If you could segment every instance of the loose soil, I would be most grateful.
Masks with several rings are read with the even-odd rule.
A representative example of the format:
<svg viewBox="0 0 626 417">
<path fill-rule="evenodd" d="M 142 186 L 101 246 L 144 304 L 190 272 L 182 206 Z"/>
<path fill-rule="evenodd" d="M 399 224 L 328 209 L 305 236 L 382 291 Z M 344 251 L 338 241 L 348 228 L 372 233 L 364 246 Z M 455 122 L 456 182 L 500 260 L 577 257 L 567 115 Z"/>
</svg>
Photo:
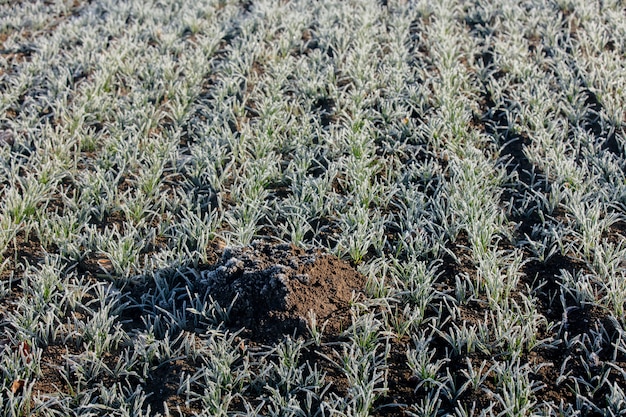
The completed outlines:
<svg viewBox="0 0 626 417">
<path fill-rule="evenodd" d="M 318 249 L 305 250 L 289 244 L 274 244 L 264 241 L 255 241 L 249 246 L 241 248 L 226 248 L 215 268 L 203 273 L 202 284 L 210 296 L 224 308 L 232 307 L 226 324 L 234 330 L 243 328 L 242 336 L 263 343 L 275 342 L 288 335 L 304 335 L 307 331 L 307 320 L 312 312 L 320 326 L 325 325 L 325 333 L 336 334 L 348 326 L 350 319 L 350 306 L 353 300 L 362 296 L 361 292 L 365 285 L 365 278 L 347 263 Z"/>
</svg>

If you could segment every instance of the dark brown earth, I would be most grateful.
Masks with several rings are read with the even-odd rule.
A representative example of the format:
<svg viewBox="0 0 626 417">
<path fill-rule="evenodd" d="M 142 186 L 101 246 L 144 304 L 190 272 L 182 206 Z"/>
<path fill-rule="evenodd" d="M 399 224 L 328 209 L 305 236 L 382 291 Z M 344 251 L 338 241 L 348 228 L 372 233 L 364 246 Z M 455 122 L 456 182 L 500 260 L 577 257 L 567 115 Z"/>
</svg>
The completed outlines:
<svg viewBox="0 0 626 417">
<path fill-rule="evenodd" d="M 242 248 L 226 248 L 221 258 L 214 268 L 203 273 L 202 283 L 211 297 L 223 308 L 232 307 L 226 324 L 234 330 L 243 328 L 243 336 L 255 341 L 266 343 L 276 342 L 285 336 L 306 334 L 308 316 L 313 312 L 320 326 L 325 324 L 325 333 L 337 334 L 349 324 L 351 301 L 359 297 L 365 285 L 365 278 L 347 263 L 329 254 L 324 253 L 317 249 L 305 250 L 289 244 L 272 244 L 265 241 L 255 241 L 250 246 Z"/>
</svg>

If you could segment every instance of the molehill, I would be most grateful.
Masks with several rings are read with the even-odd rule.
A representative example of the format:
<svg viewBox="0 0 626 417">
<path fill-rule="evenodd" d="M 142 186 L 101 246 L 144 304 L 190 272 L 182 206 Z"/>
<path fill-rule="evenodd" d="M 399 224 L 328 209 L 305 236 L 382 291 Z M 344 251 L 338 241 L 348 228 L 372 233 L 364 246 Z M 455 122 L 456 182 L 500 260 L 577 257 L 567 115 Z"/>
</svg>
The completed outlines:
<svg viewBox="0 0 626 417">
<path fill-rule="evenodd" d="M 361 298 L 366 279 L 348 263 L 318 249 L 305 250 L 289 244 L 275 244 L 259 240 L 241 248 L 225 248 L 220 259 L 211 270 L 203 272 L 201 283 L 212 298 L 224 308 L 232 305 L 227 325 L 233 329 L 243 328 L 242 336 L 264 342 L 276 341 L 286 335 L 305 334 L 310 311 L 314 313 L 319 327 L 326 322 L 325 333 L 335 335 L 350 324 L 350 303 Z"/>
</svg>

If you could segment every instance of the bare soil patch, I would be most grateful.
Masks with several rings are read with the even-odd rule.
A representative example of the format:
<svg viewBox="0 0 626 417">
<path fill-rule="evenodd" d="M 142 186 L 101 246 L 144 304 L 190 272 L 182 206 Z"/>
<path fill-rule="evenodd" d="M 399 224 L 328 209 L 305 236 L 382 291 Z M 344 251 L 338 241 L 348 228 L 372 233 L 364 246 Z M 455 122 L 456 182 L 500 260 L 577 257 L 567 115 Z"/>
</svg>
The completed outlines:
<svg viewBox="0 0 626 417">
<path fill-rule="evenodd" d="M 360 297 L 365 284 L 365 278 L 346 262 L 316 249 L 305 250 L 289 244 L 272 244 L 265 241 L 256 241 L 249 246 L 241 248 L 226 248 L 215 268 L 204 273 L 202 282 L 210 296 L 224 308 L 232 305 L 227 324 L 230 328 L 244 328 L 242 335 L 254 341 L 267 343 L 276 341 L 287 335 L 306 334 L 308 317 L 311 312 L 315 314 L 318 324 L 326 323 L 325 332 L 337 334 L 349 324 L 351 303 L 355 297 Z"/>
</svg>

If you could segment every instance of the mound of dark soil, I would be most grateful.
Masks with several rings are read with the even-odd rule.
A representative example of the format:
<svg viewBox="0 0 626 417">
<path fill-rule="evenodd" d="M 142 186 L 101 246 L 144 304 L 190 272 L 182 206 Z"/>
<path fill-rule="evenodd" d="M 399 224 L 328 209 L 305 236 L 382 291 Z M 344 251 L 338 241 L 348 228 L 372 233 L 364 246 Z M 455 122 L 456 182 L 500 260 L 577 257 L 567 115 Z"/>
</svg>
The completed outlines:
<svg viewBox="0 0 626 417">
<path fill-rule="evenodd" d="M 209 295 L 224 308 L 232 305 L 227 325 L 232 328 L 244 328 L 242 335 L 251 339 L 266 342 L 274 341 L 286 335 L 306 334 L 308 312 L 313 311 L 320 326 L 326 322 L 325 333 L 337 333 L 350 323 L 350 302 L 361 294 L 365 284 L 365 278 L 347 263 L 329 254 L 316 250 L 304 250 L 288 244 L 274 244 L 263 241 L 255 241 L 249 246 L 241 248 L 226 248 L 214 269 L 203 273 L 203 282 Z"/>
</svg>

